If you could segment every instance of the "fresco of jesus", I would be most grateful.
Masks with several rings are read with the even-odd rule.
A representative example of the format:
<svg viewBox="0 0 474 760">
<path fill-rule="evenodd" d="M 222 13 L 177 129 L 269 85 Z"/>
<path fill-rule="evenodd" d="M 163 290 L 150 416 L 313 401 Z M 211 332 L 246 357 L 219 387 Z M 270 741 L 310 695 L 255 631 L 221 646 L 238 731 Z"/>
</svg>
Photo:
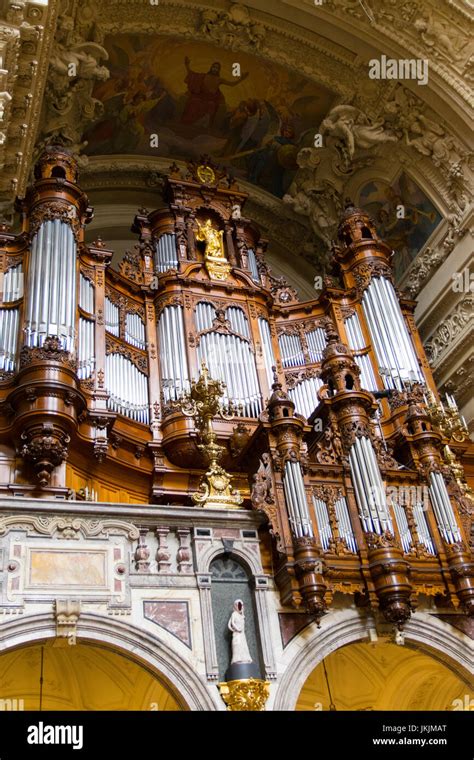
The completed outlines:
<svg viewBox="0 0 474 760">
<path fill-rule="evenodd" d="M 219 106 L 224 103 L 224 97 L 220 90 L 221 85 L 235 86 L 247 78 L 248 72 L 244 73 L 233 81 L 226 80 L 220 76 L 221 66 L 220 62 L 214 62 L 206 73 L 192 71 L 190 67 L 190 59 L 186 56 L 184 61 L 187 73 L 185 80 L 188 88 L 187 99 L 181 119 L 182 123 L 191 125 L 207 117 L 205 126 L 212 126 L 216 116 Z"/>
</svg>

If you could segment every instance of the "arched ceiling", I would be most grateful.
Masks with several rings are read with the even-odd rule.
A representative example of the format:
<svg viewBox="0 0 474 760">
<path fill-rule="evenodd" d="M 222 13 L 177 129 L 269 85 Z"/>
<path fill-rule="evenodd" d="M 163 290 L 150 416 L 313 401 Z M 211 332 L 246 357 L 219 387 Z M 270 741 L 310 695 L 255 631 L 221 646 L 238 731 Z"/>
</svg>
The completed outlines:
<svg viewBox="0 0 474 760">
<path fill-rule="evenodd" d="M 79 645 L 57 648 L 50 645 L 37 645 L 15 649 L 0 656 L 0 700 L 13 699 L 23 699 L 24 710 L 38 710 L 41 667 L 41 654 L 43 654 L 43 682 L 42 709 L 47 711 L 80 710 L 144 710 L 173 711 L 182 709 L 166 686 L 138 664 L 109 649 L 91 645 Z"/>
<path fill-rule="evenodd" d="M 463 703 L 467 685 L 455 674 L 435 659 L 421 652 L 386 642 L 352 644 L 341 648 L 330 654 L 324 661 L 326 676 L 322 662 L 318 665 L 305 682 L 296 707 L 297 710 L 330 710 L 329 690 L 336 710 L 453 710 L 457 704 L 454 700 L 459 699 Z"/>
</svg>

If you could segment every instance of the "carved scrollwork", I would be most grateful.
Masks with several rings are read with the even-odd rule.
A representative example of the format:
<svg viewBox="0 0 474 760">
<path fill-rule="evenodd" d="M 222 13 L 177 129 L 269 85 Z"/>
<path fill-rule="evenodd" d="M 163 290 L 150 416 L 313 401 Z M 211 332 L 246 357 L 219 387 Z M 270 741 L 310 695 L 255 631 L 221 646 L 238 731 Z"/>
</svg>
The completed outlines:
<svg viewBox="0 0 474 760">
<path fill-rule="evenodd" d="M 139 351 L 131 349 L 128 345 L 126 345 L 114 337 L 107 334 L 106 337 L 106 354 L 117 353 L 121 354 L 130 361 L 144 374 L 148 375 L 148 360 L 147 355 Z"/>
<path fill-rule="evenodd" d="M 56 336 L 48 336 L 41 347 L 32 348 L 25 346 L 21 349 L 20 356 L 20 367 L 25 367 L 35 361 L 54 361 L 59 362 L 76 371 L 77 363 L 66 350 L 62 348 L 60 339 Z"/>
<path fill-rule="evenodd" d="M 392 283 L 394 282 L 392 269 L 389 265 L 381 261 L 370 261 L 359 264 L 354 271 L 354 276 L 358 289 L 361 291 L 365 290 L 368 286 L 373 278 L 378 277 L 383 277 L 390 280 Z"/>
</svg>

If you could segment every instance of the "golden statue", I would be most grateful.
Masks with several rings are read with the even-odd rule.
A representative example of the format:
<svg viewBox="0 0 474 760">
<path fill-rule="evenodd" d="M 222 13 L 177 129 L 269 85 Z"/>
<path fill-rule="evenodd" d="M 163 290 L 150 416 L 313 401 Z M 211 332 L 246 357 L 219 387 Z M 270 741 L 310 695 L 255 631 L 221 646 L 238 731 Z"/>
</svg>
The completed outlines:
<svg viewBox="0 0 474 760">
<path fill-rule="evenodd" d="M 196 240 L 202 242 L 206 242 L 205 255 L 205 263 L 209 276 L 214 279 L 226 280 L 230 271 L 230 268 L 225 255 L 222 230 L 216 230 L 212 225 L 211 219 L 208 218 L 203 225 L 197 222 L 198 229 L 196 235 Z"/>
</svg>

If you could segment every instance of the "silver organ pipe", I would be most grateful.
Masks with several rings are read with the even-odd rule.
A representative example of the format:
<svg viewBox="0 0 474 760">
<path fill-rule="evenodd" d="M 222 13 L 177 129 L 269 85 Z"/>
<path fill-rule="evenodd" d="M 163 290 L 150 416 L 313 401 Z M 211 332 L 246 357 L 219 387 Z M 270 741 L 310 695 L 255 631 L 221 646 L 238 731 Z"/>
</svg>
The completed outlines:
<svg viewBox="0 0 474 760">
<path fill-rule="evenodd" d="M 0 370 L 8 372 L 14 371 L 16 367 L 16 360 L 19 325 L 19 308 L 10 308 L 8 309 L 0 309 Z M 3 304 L 12 303 L 19 300 L 23 295 L 23 279 L 22 262 L 8 269 L 4 276 L 3 287 Z"/>
<path fill-rule="evenodd" d="M 121 354 L 117 353 L 111 353 L 106 355 L 106 388 L 109 395 L 107 404 L 109 409 L 144 424 L 149 424 L 149 405 L 147 376 L 138 369 L 133 362 Z"/>
<path fill-rule="evenodd" d="M 429 490 L 434 512 L 439 529 L 442 536 L 446 542 L 452 544 L 461 541 L 461 535 L 451 503 L 444 479 L 440 472 L 431 472 Z"/>
<path fill-rule="evenodd" d="M 73 232 L 68 223 L 58 219 L 44 221 L 33 238 L 30 255 L 25 327 L 27 345 L 31 347 L 43 345 L 46 336 L 58 335 L 65 350 L 72 351 L 74 344 L 74 330 L 76 310 L 76 244 Z"/>
<path fill-rule="evenodd" d="M 406 554 L 410 552 L 412 544 L 412 538 L 408 523 L 406 514 L 403 506 L 392 500 L 392 505 L 398 529 L 403 550 Z"/>
<path fill-rule="evenodd" d="M 262 347 L 266 373 L 267 375 L 268 386 L 270 390 L 273 383 L 273 372 L 272 367 L 276 365 L 273 349 L 269 324 L 267 320 L 259 316 L 258 320 L 259 330 Z"/>
<path fill-rule="evenodd" d="M 139 315 L 135 313 L 127 313 L 125 320 L 125 340 L 129 343 L 139 348 L 144 350 L 146 346 L 145 333 L 145 326 L 143 321 Z"/>
<path fill-rule="evenodd" d="M 19 325 L 19 308 L 0 309 L 0 370 L 8 372 L 15 370 L 16 364 L 17 345 Z"/>
<path fill-rule="evenodd" d="M 80 379 L 85 379 L 90 377 L 95 367 L 95 323 L 91 320 L 86 319 L 81 315 L 79 319 L 79 335 L 78 358 L 78 363 L 77 374 Z"/>
<path fill-rule="evenodd" d="M 262 400 L 256 367 L 255 358 L 248 340 L 244 340 L 243 337 L 249 338 L 250 332 L 248 320 L 243 310 L 238 307 L 229 307 L 225 313 L 235 334 L 225 334 L 214 331 L 206 332 L 200 336 L 197 352 L 199 364 L 204 360 L 211 376 L 222 381 L 226 386 L 223 396 L 226 404 L 231 401 L 236 405 L 241 416 L 257 417 L 262 410 Z M 216 315 L 215 307 L 207 302 L 199 302 L 196 307 L 196 326 L 198 333 L 211 329 Z"/>
<path fill-rule="evenodd" d="M 156 243 L 155 252 L 155 269 L 159 272 L 165 272 L 171 269 L 178 269 L 178 262 L 176 246 L 176 239 L 174 233 L 163 233 Z"/>
<path fill-rule="evenodd" d="M 82 310 L 92 315 L 95 313 L 95 288 L 92 282 L 81 273 L 80 272 L 79 285 L 79 305 Z"/>
<path fill-rule="evenodd" d="M 407 327 L 392 283 L 384 277 L 372 279 L 363 296 L 362 305 L 372 339 L 380 370 L 386 387 L 392 387 L 403 390 L 403 380 L 417 381 L 424 383 L 423 375 L 420 369 L 413 344 Z"/>
<path fill-rule="evenodd" d="M 183 312 L 182 306 L 166 306 L 162 311 L 158 324 L 158 337 L 163 393 L 165 402 L 179 398 L 189 387 L 189 376 L 187 363 L 184 330 Z"/>
<path fill-rule="evenodd" d="M 359 319 L 357 313 L 355 313 L 345 321 L 345 326 L 348 339 L 348 344 L 353 352 L 362 351 L 366 349 L 365 343 Z M 377 382 L 374 373 L 370 357 L 368 354 L 359 355 L 355 354 L 354 358 L 361 371 L 360 378 L 362 388 L 369 390 L 375 390 L 377 387 Z"/>
<path fill-rule="evenodd" d="M 94 320 L 86 318 L 80 314 L 79 321 L 78 362 L 77 376 L 81 379 L 85 379 L 90 377 L 95 367 L 95 325 Z M 92 282 L 80 272 L 79 281 L 79 306 L 85 312 L 92 315 L 95 313 L 95 288 Z"/>
<path fill-rule="evenodd" d="M 119 335 L 120 328 L 119 311 L 119 307 L 114 304 L 108 297 L 105 297 L 105 326 L 107 331 L 112 334 L 118 337 Z"/>
<path fill-rule="evenodd" d="M 285 465 L 283 482 L 286 502 L 288 510 L 290 524 L 296 537 L 309 536 L 313 536 L 313 532 L 309 513 L 308 506 L 300 464 L 297 462 L 288 461 Z"/>
<path fill-rule="evenodd" d="M 418 503 L 413 506 L 413 515 L 419 540 L 421 544 L 423 544 L 430 554 L 435 555 L 436 552 L 427 522 L 423 503 Z"/>
<path fill-rule="evenodd" d="M 316 517 L 316 521 L 321 542 L 322 547 L 326 552 L 329 548 L 330 542 L 333 536 L 326 503 L 313 495 L 312 499 Z"/>
<path fill-rule="evenodd" d="M 356 439 L 349 452 L 351 473 L 356 499 L 360 512 L 360 517 L 365 531 L 380 534 L 387 530 L 393 532 L 392 524 L 386 500 L 385 490 L 373 447 L 371 441 L 364 436 Z"/>
<path fill-rule="evenodd" d="M 345 497 L 341 496 L 334 504 L 335 512 L 338 525 L 339 536 L 345 543 L 348 549 L 356 554 L 357 546 L 350 519 Z M 328 550 L 331 540 L 334 536 L 330 522 L 327 503 L 313 495 L 312 498 L 320 537 L 322 546 L 324 550 Z"/>
<path fill-rule="evenodd" d="M 7 270 L 4 276 L 3 299 L 3 303 L 9 303 L 20 299 L 23 295 L 23 274 L 22 265 L 21 263 Z"/>
<path fill-rule="evenodd" d="M 199 302 L 196 307 L 196 327 L 198 332 L 212 328 L 213 321 L 215 317 L 215 308 L 213 304 L 206 302 Z"/>
<path fill-rule="evenodd" d="M 323 383 L 318 377 L 314 377 L 302 381 L 287 391 L 290 398 L 295 404 L 295 411 L 308 419 L 318 405 L 319 401 L 317 395 L 318 390 L 322 387 Z"/>
<path fill-rule="evenodd" d="M 311 362 L 321 362 L 322 358 L 322 354 L 326 346 L 327 341 L 326 340 L 325 330 L 322 328 L 318 328 L 305 333 L 307 343 Z"/>
<path fill-rule="evenodd" d="M 336 516 L 338 523 L 340 537 L 344 540 L 348 548 L 355 553 L 357 552 L 357 546 L 355 536 L 353 530 L 345 497 L 341 496 L 334 504 Z"/>
<path fill-rule="evenodd" d="M 278 337 L 278 341 L 282 360 L 283 367 L 287 367 L 300 366 L 306 363 L 300 337 L 296 335 L 288 335 L 284 333 Z"/>
<path fill-rule="evenodd" d="M 248 342 L 235 335 L 212 332 L 201 335 L 197 351 L 199 363 L 204 360 L 212 377 L 220 380 L 226 384 L 224 398 L 226 402 L 233 401 L 237 406 L 241 406 L 241 415 L 249 417 L 257 417 L 262 410 L 262 399 L 259 386 L 254 355 Z"/>
<path fill-rule="evenodd" d="M 248 321 L 242 309 L 238 307 L 229 307 L 226 312 L 226 318 L 230 321 L 233 331 L 245 337 L 250 337 Z"/>
<path fill-rule="evenodd" d="M 260 277 L 258 269 L 256 256 L 254 250 L 250 247 L 247 251 L 248 261 L 248 265 L 252 278 L 256 283 L 260 283 Z"/>
</svg>

